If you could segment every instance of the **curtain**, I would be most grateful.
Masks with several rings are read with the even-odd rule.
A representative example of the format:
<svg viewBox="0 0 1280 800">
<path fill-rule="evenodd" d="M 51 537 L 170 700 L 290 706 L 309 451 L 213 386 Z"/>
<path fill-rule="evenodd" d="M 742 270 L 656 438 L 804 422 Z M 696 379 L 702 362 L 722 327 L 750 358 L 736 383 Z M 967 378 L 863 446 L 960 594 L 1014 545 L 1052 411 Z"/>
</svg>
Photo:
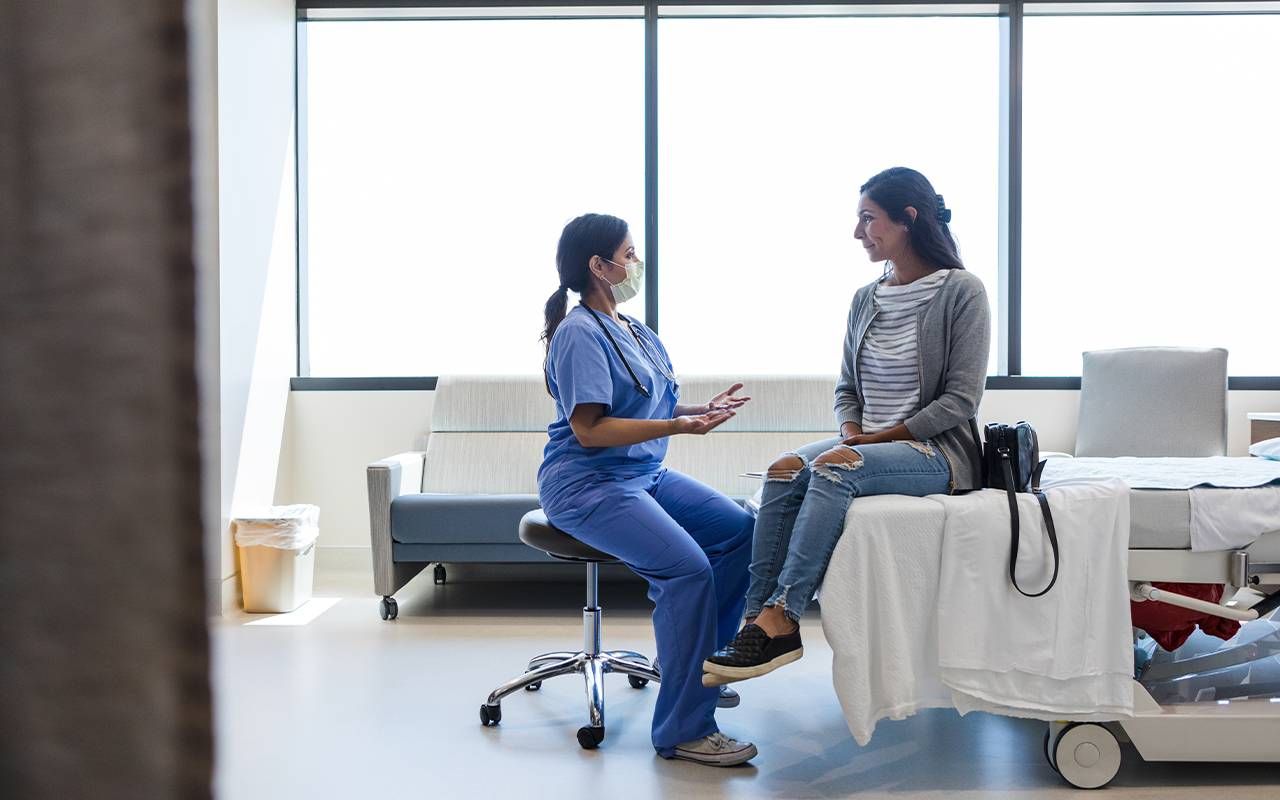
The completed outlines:
<svg viewBox="0 0 1280 800">
<path fill-rule="evenodd" d="M 149 0 L 0 0 L 0 798 L 210 798 L 212 748 L 208 642 L 201 524 L 187 47 L 184 3 Z"/>
</svg>

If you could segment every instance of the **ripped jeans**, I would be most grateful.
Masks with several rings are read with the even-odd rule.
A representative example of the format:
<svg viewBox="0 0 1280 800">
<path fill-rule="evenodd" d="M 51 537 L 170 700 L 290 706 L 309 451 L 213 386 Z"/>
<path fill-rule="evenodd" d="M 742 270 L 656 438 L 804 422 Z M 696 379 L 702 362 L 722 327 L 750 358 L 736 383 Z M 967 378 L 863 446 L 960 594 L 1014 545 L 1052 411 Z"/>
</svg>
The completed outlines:
<svg viewBox="0 0 1280 800">
<path fill-rule="evenodd" d="M 755 524 L 745 616 L 756 617 L 764 606 L 779 606 L 791 620 L 799 621 L 811 600 L 844 528 L 847 510 L 857 496 L 892 494 L 919 496 L 949 492 L 951 467 L 930 442 L 903 441 L 851 446 L 842 445 L 838 437 L 810 444 L 779 457 L 766 473 L 760 510 Z"/>
</svg>

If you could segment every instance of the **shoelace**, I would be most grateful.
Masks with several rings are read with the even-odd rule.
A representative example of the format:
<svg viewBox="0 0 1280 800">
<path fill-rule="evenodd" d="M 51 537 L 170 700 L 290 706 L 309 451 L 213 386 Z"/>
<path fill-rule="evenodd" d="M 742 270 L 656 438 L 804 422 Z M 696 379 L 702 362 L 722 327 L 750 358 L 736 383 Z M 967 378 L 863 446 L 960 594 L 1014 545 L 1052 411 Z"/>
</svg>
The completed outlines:
<svg viewBox="0 0 1280 800">
<path fill-rule="evenodd" d="M 730 749 L 735 742 L 731 739 L 718 731 L 708 736 L 709 742 L 715 750 L 720 751 Z"/>
</svg>

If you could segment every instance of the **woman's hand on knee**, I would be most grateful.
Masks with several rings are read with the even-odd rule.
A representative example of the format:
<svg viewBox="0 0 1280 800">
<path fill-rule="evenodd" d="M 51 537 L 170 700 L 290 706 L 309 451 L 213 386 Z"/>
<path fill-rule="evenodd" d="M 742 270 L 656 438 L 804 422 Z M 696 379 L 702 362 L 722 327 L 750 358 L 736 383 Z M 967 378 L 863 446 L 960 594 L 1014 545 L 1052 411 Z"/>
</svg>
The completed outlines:
<svg viewBox="0 0 1280 800">
<path fill-rule="evenodd" d="M 882 440 L 876 438 L 876 434 L 870 434 L 860 433 L 844 438 L 840 444 L 847 446 L 864 445 L 866 444 L 880 443 Z"/>
</svg>

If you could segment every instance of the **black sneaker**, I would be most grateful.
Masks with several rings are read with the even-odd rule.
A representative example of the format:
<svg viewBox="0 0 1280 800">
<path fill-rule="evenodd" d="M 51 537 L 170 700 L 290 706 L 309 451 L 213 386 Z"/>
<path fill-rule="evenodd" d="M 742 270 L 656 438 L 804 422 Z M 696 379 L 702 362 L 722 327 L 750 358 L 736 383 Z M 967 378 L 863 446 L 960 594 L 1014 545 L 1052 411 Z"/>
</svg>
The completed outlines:
<svg viewBox="0 0 1280 800">
<path fill-rule="evenodd" d="M 704 686 L 724 682 L 717 679 L 742 680 L 766 674 L 801 657 L 803 650 L 799 629 L 794 632 L 771 638 L 762 628 L 750 622 L 742 628 L 733 641 L 704 661 Z"/>
</svg>

